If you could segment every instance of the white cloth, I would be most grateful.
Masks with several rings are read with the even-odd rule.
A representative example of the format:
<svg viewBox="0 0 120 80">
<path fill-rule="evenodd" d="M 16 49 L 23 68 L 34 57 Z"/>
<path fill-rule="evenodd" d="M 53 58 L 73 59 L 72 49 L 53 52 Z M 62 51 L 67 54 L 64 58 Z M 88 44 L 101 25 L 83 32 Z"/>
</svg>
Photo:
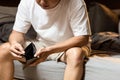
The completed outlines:
<svg viewBox="0 0 120 80">
<path fill-rule="evenodd" d="M 100 57 L 98 56 L 90 57 L 88 62 L 85 65 L 86 69 L 85 67 L 85 76 L 84 80 L 120 80 L 120 57 L 119 55 L 116 55 L 116 57 Z M 63 80 L 64 72 L 66 65 L 63 63 L 62 62 L 50 61 L 43 62 L 35 67 L 29 67 L 24 70 L 22 70 L 22 64 L 21 66 L 20 62 L 16 61 L 14 62 L 15 64 L 15 75 L 14 75 L 15 77 L 27 80 Z M 118 56 L 119 58 L 117 58 Z"/>
<path fill-rule="evenodd" d="M 94 56 L 89 58 L 89 60 L 86 65 L 85 74 L 85 79 L 83 80 L 119 80 L 120 78 L 119 74 L 120 76 L 120 59 L 119 55 L 116 55 L 116 57 L 112 56 L 104 57 Z"/>
<path fill-rule="evenodd" d="M 37 33 L 38 33 L 38 40 L 42 40 L 45 43 L 49 45 L 55 44 L 55 43 L 63 41 L 69 38 L 74 36 L 87 35 L 91 35 L 90 27 L 89 22 L 88 15 L 86 10 L 86 6 L 83 0 L 61 0 L 59 4 L 56 7 L 52 9 L 48 9 L 46 10 L 42 8 L 37 4 L 36 0 L 21 0 L 21 1 L 18 7 L 18 10 L 13 30 L 21 32 L 26 33 L 30 27 L 30 25 L 32 25 Z"/>
</svg>

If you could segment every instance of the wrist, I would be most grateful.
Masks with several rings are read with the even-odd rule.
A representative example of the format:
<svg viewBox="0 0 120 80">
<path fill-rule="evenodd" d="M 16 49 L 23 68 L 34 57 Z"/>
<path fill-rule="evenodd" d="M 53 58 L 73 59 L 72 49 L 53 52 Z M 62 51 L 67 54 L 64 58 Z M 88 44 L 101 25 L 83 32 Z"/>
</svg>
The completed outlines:
<svg viewBox="0 0 120 80">
<path fill-rule="evenodd" d="M 15 41 L 10 41 L 11 46 L 13 44 L 19 43 Z"/>
<path fill-rule="evenodd" d="M 54 53 L 55 52 L 53 47 L 51 46 L 45 48 L 49 53 L 50 54 Z"/>
</svg>

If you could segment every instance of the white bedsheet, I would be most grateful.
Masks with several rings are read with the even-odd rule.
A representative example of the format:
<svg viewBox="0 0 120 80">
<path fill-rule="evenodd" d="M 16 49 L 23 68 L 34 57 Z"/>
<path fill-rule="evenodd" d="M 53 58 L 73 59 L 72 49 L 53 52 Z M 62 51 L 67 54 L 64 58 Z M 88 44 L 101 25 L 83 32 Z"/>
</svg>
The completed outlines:
<svg viewBox="0 0 120 80">
<path fill-rule="evenodd" d="M 85 76 L 84 80 L 120 80 L 120 58 L 119 58 L 120 56 L 108 57 L 102 57 L 94 56 L 93 58 L 92 56 L 86 64 L 85 72 Z M 25 79 L 23 78 L 27 78 L 24 80 L 63 80 L 64 71 L 65 67 L 65 64 L 60 62 L 58 63 L 54 61 L 47 61 L 40 64 L 36 67 L 33 67 L 27 68 L 24 70 L 22 70 L 22 67 L 20 63 L 16 61 L 15 62 L 15 77 Z"/>
<path fill-rule="evenodd" d="M 91 57 L 89 61 L 86 65 L 85 78 L 85 80 L 120 80 L 120 58 L 112 57 L 102 57 L 94 56 L 92 59 Z"/>
</svg>

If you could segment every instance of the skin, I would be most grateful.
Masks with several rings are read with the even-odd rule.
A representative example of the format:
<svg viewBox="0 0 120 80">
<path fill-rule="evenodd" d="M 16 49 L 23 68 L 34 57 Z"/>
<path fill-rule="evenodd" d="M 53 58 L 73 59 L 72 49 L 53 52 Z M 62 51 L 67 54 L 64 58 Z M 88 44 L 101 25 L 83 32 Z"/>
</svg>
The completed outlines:
<svg viewBox="0 0 120 80">
<path fill-rule="evenodd" d="M 44 9 L 51 9 L 55 7 L 56 7 L 56 5 L 61 1 L 59 0 L 36 0 L 37 3 Z"/>
<path fill-rule="evenodd" d="M 47 57 L 51 54 L 63 51 L 65 51 L 65 54 L 60 58 L 60 62 L 61 61 L 66 63 L 66 67 L 64 76 L 64 80 L 81 80 L 83 73 L 83 57 L 85 56 L 85 52 L 81 47 L 87 44 L 88 42 L 89 36 L 87 35 L 83 35 L 85 36 L 80 36 L 72 37 L 69 39 L 62 42 L 60 42 L 54 45 L 39 49 L 34 56 L 37 57 L 39 56 L 41 58 L 37 60 L 37 61 L 30 65 L 31 66 L 35 66 L 41 62 L 45 61 Z M 21 54 L 22 55 L 25 53 L 23 45 L 24 45 L 25 41 L 24 34 L 13 30 L 9 38 L 9 42 L 4 44 L 0 46 L 0 76 L 0 80 L 12 80 L 13 78 L 14 70 L 14 66 L 13 62 L 14 60 L 18 60 L 23 62 L 26 61 L 22 58 Z M 60 1 L 61 0 L 36 0 L 39 5 L 44 9 L 50 9 L 55 7 Z"/>
</svg>

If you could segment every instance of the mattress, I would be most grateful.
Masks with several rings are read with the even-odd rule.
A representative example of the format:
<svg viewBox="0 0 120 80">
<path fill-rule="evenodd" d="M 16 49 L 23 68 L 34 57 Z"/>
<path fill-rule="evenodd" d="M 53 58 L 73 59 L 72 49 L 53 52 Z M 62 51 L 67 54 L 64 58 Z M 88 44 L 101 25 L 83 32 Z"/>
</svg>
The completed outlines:
<svg viewBox="0 0 120 80">
<path fill-rule="evenodd" d="M 28 67 L 23 70 L 23 66 L 20 62 L 16 61 L 14 61 L 15 65 L 15 75 L 13 75 L 17 78 L 28 80 L 63 80 L 63 77 L 66 64 L 65 66 L 65 64 L 61 62 L 51 61 L 46 61 L 39 64 L 38 66 L 34 67 Z"/>
<path fill-rule="evenodd" d="M 100 57 L 98 56 L 90 57 L 89 60 L 85 65 L 85 76 L 84 80 L 119 80 L 120 78 L 120 54 L 119 56 L 107 57 Z M 15 75 L 14 75 L 15 77 L 27 80 L 63 80 L 63 77 L 66 64 L 65 66 L 65 64 L 61 62 L 51 61 L 47 61 L 42 63 L 35 67 L 29 67 L 23 70 L 22 66 L 23 66 L 22 64 L 17 61 L 13 62 L 15 63 Z"/>
<path fill-rule="evenodd" d="M 119 56 L 107 57 L 102 57 L 94 56 L 93 58 L 89 58 L 91 59 L 87 62 L 86 66 L 85 75 L 85 80 L 119 80 L 120 78 L 119 74 L 120 76 L 120 57 Z"/>
</svg>

